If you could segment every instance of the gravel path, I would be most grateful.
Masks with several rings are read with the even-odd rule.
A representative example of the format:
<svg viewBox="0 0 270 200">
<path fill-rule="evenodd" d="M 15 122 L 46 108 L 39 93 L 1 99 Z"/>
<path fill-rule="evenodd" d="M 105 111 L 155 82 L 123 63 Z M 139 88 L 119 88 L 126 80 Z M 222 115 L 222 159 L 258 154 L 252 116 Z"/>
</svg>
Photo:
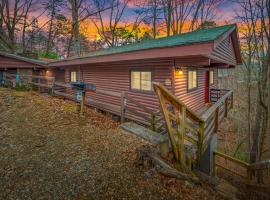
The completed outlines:
<svg viewBox="0 0 270 200">
<path fill-rule="evenodd" d="M 138 138 L 124 132 L 118 128 L 119 123 L 113 122 L 110 118 L 90 110 L 81 118 L 75 113 L 76 107 L 74 103 L 55 98 L 42 96 L 29 92 L 20 92 L 0 87 L 0 199 L 76 199 L 184 199 L 219 199 L 209 189 L 171 178 L 164 177 L 149 169 L 144 169 L 135 165 L 136 155 L 136 149 L 148 143 Z"/>
</svg>

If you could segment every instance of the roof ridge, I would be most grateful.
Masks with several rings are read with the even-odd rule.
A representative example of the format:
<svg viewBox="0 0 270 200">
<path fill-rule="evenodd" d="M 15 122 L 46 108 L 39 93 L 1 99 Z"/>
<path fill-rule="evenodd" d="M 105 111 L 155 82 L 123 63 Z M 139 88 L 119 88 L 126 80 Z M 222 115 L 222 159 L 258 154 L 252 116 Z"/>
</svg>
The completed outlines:
<svg viewBox="0 0 270 200">
<path fill-rule="evenodd" d="M 187 45 L 191 45 L 196 43 L 200 43 L 214 41 L 225 33 L 231 30 L 232 28 L 236 29 L 236 24 L 229 24 L 227 25 L 219 26 L 207 29 L 200 29 L 190 32 L 175 35 L 171 36 L 158 38 L 154 39 L 146 40 L 116 47 L 107 48 L 94 51 L 88 53 L 79 57 L 75 56 L 50 62 L 48 63 L 55 63 L 79 59 L 91 58 L 101 56 L 115 55 L 116 54 L 132 52 L 143 50 L 146 50 L 158 48 L 167 48 Z"/>
<path fill-rule="evenodd" d="M 234 24 L 227 24 L 227 25 L 212 27 L 214 28 L 204 29 L 199 29 L 189 32 L 182 33 L 169 36 L 164 36 L 159 38 L 155 38 L 147 40 L 142 40 L 134 43 L 130 43 L 125 45 L 112 47 L 101 49 L 87 53 L 84 55 L 80 57 L 74 56 L 69 58 L 83 58 L 88 56 L 94 53 L 104 51 L 110 51 L 112 49 L 120 49 L 126 47 L 140 44 L 145 43 L 149 43 L 154 41 L 157 42 L 163 40 L 168 40 L 174 38 L 182 37 L 186 35 L 192 34 L 200 32 L 205 32 L 210 31 L 215 29 L 219 29 L 227 27 L 232 27 L 237 26 Z M 216 39 L 218 37 L 217 35 Z"/>
</svg>

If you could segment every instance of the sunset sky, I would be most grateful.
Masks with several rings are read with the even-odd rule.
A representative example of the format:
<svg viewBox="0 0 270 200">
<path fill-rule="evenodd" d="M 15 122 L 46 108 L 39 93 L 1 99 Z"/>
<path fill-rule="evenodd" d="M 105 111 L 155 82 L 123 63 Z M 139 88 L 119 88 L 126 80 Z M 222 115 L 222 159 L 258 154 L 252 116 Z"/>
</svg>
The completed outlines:
<svg viewBox="0 0 270 200">
<path fill-rule="evenodd" d="M 228 0 L 224 0 L 224 2 L 219 6 L 215 20 L 218 25 L 221 25 L 231 23 L 236 23 L 235 16 L 234 18 L 237 9 L 236 4 L 232 2 L 234 1 Z M 89 20 L 82 24 L 81 25 L 81 29 L 83 29 L 85 33 L 89 38 L 93 38 L 96 37 L 97 33 L 95 26 L 92 24 L 90 20 Z M 132 21 L 134 17 L 134 12 L 135 8 L 134 5 L 130 4 L 127 9 L 125 13 L 125 17 L 123 19 L 126 21 Z M 39 22 L 41 24 L 45 23 L 48 20 L 45 14 L 44 16 L 40 17 Z M 39 9 L 32 15 L 36 16 L 40 15 L 41 9 Z M 69 16 L 70 14 L 66 12 L 63 12 L 64 15 Z"/>
</svg>

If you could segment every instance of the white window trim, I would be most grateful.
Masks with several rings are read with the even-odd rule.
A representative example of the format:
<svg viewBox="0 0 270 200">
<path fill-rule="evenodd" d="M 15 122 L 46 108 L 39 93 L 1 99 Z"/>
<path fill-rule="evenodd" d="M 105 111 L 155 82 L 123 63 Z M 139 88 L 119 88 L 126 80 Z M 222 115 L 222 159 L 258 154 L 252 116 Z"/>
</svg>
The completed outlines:
<svg viewBox="0 0 270 200">
<path fill-rule="evenodd" d="M 153 71 L 149 70 L 131 70 L 130 73 L 130 90 L 132 91 L 143 92 L 147 92 L 145 93 L 149 92 L 152 92 L 153 90 L 152 82 L 153 78 Z M 147 72 L 151 73 L 151 81 L 150 79 L 151 86 L 150 90 L 148 90 L 142 89 L 142 82 L 141 73 L 144 73 L 142 72 Z M 139 72 L 140 74 L 140 89 L 138 89 L 132 88 L 132 72 Z"/>
<path fill-rule="evenodd" d="M 196 90 L 198 87 L 198 70 L 196 69 L 188 69 L 187 72 L 187 90 L 188 92 Z M 190 88 L 189 85 L 189 72 L 196 72 L 196 85 Z M 194 78 L 193 75 L 192 78 Z"/>
</svg>

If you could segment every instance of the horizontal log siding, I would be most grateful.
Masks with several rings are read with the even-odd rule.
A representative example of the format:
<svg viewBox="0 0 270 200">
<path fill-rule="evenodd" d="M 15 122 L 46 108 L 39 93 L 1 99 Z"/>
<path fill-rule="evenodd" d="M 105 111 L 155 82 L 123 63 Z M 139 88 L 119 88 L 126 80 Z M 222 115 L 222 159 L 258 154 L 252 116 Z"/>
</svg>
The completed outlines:
<svg viewBox="0 0 270 200">
<path fill-rule="evenodd" d="M 34 64 L 23 61 L 18 60 L 16 59 L 3 56 L 0 56 L 0 68 L 31 68 L 36 67 L 39 65 L 34 65 Z"/>
<path fill-rule="evenodd" d="M 92 66 L 85 66 L 81 67 L 82 76 L 84 82 L 96 84 L 98 90 L 104 90 L 114 92 L 124 92 L 135 100 L 151 109 L 156 110 L 159 108 L 158 100 L 154 92 L 150 93 L 152 94 L 140 92 L 134 92 L 130 90 L 130 70 L 134 69 L 139 70 L 148 70 L 152 71 L 153 81 L 164 83 L 166 79 L 171 79 L 171 74 L 170 61 L 165 61 L 157 63 L 143 63 L 117 64 L 119 65 L 108 64 Z M 96 93 L 88 93 L 87 97 L 97 102 L 115 105 L 121 107 L 121 98 L 119 97 L 108 95 Z M 134 107 L 134 104 L 129 103 L 128 107 Z M 168 89 L 172 89 L 169 86 Z"/>
<path fill-rule="evenodd" d="M 198 78 L 198 88 L 195 90 L 188 92 L 187 91 L 187 67 L 183 67 L 183 74 L 181 75 L 175 73 L 175 95 L 183 102 L 193 110 L 195 111 L 204 106 L 205 104 L 205 98 L 204 94 L 205 90 L 205 72 L 210 69 L 208 68 L 199 67 L 197 68 Z M 210 88 L 217 88 L 217 69 L 213 68 L 210 68 L 215 71 L 214 72 L 214 84 L 210 85 Z"/>
<path fill-rule="evenodd" d="M 103 94 L 98 92 L 96 93 L 87 92 L 86 97 L 93 106 L 120 115 L 121 98 L 119 93 L 124 92 L 135 100 L 151 109 L 155 110 L 159 109 L 159 103 L 157 97 L 154 92 L 151 94 L 147 93 L 130 91 L 130 70 L 134 69 L 151 70 L 153 73 L 153 81 L 164 84 L 166 79 L 171 79 L 172 85 L 166 87 L 173 92 L 185 103 L 193 109 L 196 110 L 204 106 L 204 72 L 210 68 L 198 67 L 199 76 L 198 89 L 187 94 L 187 77 L 186 68 L 183 68 L 183 74 L 180 78 L 177 74 L 173 79 L 173 73 L 172 67 L 175 64 L 171 58 L 166 60 L 156 60 L 130 61 L 125 63 L 121 62 L 113 63 L 108 63 L 92 65 L 92 64 L 81 66 L 80 68 L 82 80 L 87 83 L 96 84 L 97 90 L 101 90 L 118 93 L 120 96 Z M 197 66 L 208 63 L 208 59 L 204 58 L 183 59 L 177 58 L 176 61 L 176 65 L 186 65 Z M 79 71 L 79 67 L 66 67 L 65 74 L 65 82 L 70 83 L 70 71 Z M 214 89 L 217 85 L 217 70 L 213 68 L 214 72 L 214 84 L 209 86 Z M 135 107 L 132 103 L 128 103 L 128 107 Z M 138 108 L 135 108 L 140 112 L 142 111 Z M 172 87 L 174 83 L 175 87 Z"/>
<path fill-rule="evenodd" d="M 236 65 L 237 63 L 234 50 L 232 43 L 231 37 L 228 37 L 222 41 L 214 50 L 211 55 L 212 55 L 223 61 L 225 63 L 230 63 Z"/>
</svg>

